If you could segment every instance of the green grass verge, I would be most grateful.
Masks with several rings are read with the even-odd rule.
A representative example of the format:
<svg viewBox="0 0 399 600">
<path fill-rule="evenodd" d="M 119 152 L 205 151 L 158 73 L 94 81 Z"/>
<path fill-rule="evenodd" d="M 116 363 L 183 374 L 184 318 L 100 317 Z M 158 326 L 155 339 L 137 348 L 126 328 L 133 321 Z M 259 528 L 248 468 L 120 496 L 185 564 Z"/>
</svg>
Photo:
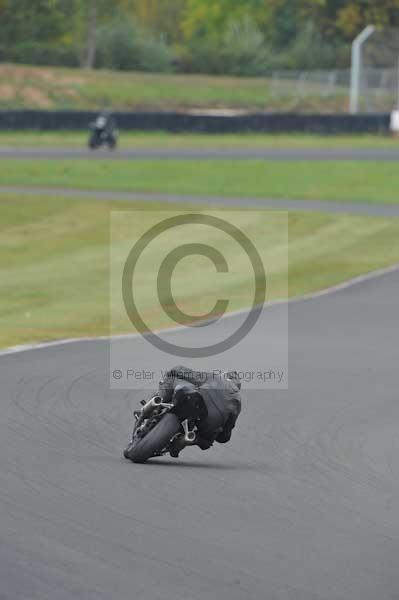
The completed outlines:
<svg viewBox="0 0 399 600">
<path fill-rule="evenodd" d="M 169 148 L 177 149 L 192 148 L 213 148 L 229 149 L 233 148 L 282 149 L 375 149 L 399 149 L 399 139 L 386 135 L 335 135 L 327 136 L 306 134 L 259 134 L 253 133 L 213 135 L 201 134 L 171 134 L 164 132 L 139 132 L 122 131 L 119 140 L 119 148 L 134 148 L 138 149 Z M 54 131 L 50 132 L 32 131 L 0 131 L 0 147 L 35 147 L 86 148 L 88 133 L 75 131 Z"/>
<path fill-rule="evenodd" d="M 365 201 L 375 203 L 399 203 L 399 168 L 394 162 L 378 163 L 356 161 L 294 162 L 253 160 L 249 161 L 197 160 L 178 161 L 172 160 L 105 161 L 85 160 L 60 160 L 2 159 L 0 169 L 0 185 L 52 186 L 56 187 L 144 192 L 161 192 L 198 195 L 213 195 L 243 197 L 308 199 L 308 200 Z"/>
<path fill-rule="evenodd" d="M 118 72 L 103 70 L 88 70 L 6 64 L 1 64 L 0 69 L 0 108 L 83 109 L 101 109 L 105 107 L 122 110 L 131 109 L 144 109 L 177 110 L 190 108 L 225 107 L 249 110 L 301 110 L 325 112 L 347 111 L 347 94 L 346 89 L 332 98 L 322 97 L 322 88 L 315 89 L 314 95 L 303 99 L 297 97 L 292 86 L 288 86 L 283 96 L 273 96 L 269 82 L 263 78 L 247 78 L 195 75 L 154 74 L 131 72 Z"/>
<path fill-rule="evenodd" d="M 66 199 L 61 197 L 34 198 L 1 195 L 0 203 L 0 346 L 75 336 L 109 334 L 109 210 L 144 209 L 145 204 L 108 203 Z M 336 215 L 291 213 L 289 217 L 289 282 L 288 293 L 290 297 L 321 289 L 352 277 L 399 261 L 399 220 Z M 284 224 L 284 214 L 265 212 L 265 221 L 260 224 L 258 212 L 241 211 L 236 218 L 243 228 L 249 228 L 269 260 L 269 299 L 283 296 L 286 292 L 285 238 L 274 233 Z M 221 290 L 206 284 L 208 272 L 201 261 L 188 291 L 180 298 L 184 307 L 193 311 L 201 309 L 197 302 L 199 294 L 209 310 L 213 306 L 216 294 L 220 297 Z M 247 272 L 242 268 L 236 274 L 228 290 L 234 301 L 231 308 L 246 305 Z M 144 288 L 142 300 L 146 303 L 146 317 L 153 326 L 165 326 L 165 317 L 153 295 Z M 132 232 L 124 219 L 117 235 L 117 250 L 130 243 Z M 143 210 L 141 218 L 144 224 L 152 220 L 154 210 L 164 209 L 163 205 L 152 205 Z M 116 314 L 114 330 L 127 331 L 124 316 Z M 183 269 L 176 269 L 177 289 L 182 289 L 182 278 L 188 273 Z M 151 253 L 147 259 L 148 271 L 152 266 Z M 161 250 L 155 246 L 152 250 L 155 256 Z"/>
</svg>

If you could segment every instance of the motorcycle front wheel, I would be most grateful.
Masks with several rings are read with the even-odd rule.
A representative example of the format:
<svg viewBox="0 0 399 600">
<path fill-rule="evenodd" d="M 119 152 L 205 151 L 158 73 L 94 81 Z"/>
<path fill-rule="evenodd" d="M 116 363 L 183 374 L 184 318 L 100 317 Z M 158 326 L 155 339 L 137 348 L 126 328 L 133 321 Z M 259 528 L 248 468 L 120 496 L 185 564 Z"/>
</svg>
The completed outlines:
<svg viewBox="0 0 399 600">
<path fill-rule="evenodd" d="M 143 463 L 166 448 L 171 440 L 181 429 L 181 423 L 175 414 L 169 412 L 163 416 L 159 422 L 145 437 L 134 442 L 131 447 L 127 450 L 125 456 L 135 463 Z"/>
<path fill-rule="evenodd" d="M 89 149 L 91 149 L 92 150 L 97 148 L 100 144 L 98 133 L 94 132 L 89 136 L 88 145 Z"/>
</svg>

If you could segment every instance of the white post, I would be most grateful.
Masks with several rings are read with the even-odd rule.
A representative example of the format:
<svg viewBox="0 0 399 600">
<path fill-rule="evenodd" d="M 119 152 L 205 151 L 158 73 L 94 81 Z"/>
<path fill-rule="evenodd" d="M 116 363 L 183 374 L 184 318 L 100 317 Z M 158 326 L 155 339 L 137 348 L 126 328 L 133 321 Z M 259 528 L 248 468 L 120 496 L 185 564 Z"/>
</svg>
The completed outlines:
<svg viewBox="0 0 399 600">
<path fill-rule="evenodd" d="M 397 65 L 397 104 L 396 108 L 399 112 L 399 58 L 398 56 Z"/>
<path fill-rule="evenodd" d="M 374 33 L 376 27 L 369 25 L 356 37 L 352 44 L 351 72 L 350 95 L 350 114 L 357 114 L 359 107 L 359 95 L 361 71 L 361 49 L 366 40 Z"/>
<path fill-rule="evenodd" d="M 397 101 L 396 108 L 393 109 L 391 113 L 390 125 L 390 129 L 393 134 L 397 137 L 399 132 L 399 58 L 398 56 L 397 67 Z"/>
</svg>

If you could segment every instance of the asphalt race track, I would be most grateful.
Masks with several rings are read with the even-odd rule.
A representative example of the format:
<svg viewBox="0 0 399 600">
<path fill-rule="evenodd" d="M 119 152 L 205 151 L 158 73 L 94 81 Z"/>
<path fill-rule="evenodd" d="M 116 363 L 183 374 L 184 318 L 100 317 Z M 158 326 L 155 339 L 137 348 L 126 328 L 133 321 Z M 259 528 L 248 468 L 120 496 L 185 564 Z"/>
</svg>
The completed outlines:
<svg viewBox="0 0 399 600">
<path fill-rule="evenodd" d="M 190 148 L 177 149 L 171 148 L 137 149 L 133 148 L 110 151 L 104 148 L 93 151 L 83 148 L 22 148 L 0 147 L 0 158 L 62 159 L 103 159 L 108 160 L 112 159 L 149 160 L 192 160 L 196 159 L 237 160 L 252 160 L 257 159 L 261 160 L 294 161 L 302 160 L 306 161 L 347 160 L 382 161 L 397 162 L 399 158 L 399 149 L 352 149 L 342 148 L 320 149 L 300 149 L 242 148 Z"/>
<path fill-rule="evenodd" d="M 0 356 L 1 415 L 0 420 L 0 595 L 3 600 L 139 599 L 150 600 L 317 600 L 389 600 L 399 596 L 399 406 L 398 397 L 399 331 L 398 308 L 399 280 L 398 270 L 323 297 L 290 303 L 290 391 L 252 392 L 247 399 L 231 444 L 204 452 L 189 448 L 180 460 L 161 459 L 137 466 L 121 458 L 121 448 L 128 435 L 130 411 L 138 397 L 134 392 L 110 392 L 107 381 L 108 346 L 105 341 L 82 342 Z M 269 319 L 278 318 L 283 306 L 266 308 Z M 137 338 L 137 352 L 145 342 Z"/>
<path fill-rule="evenodd" d="M 189 195 L 183 195 L 163 193 L 131 192 L 104 190 L 93 190 L 62 188 L 53 188 L 37 186 L 0 186 L 0 193 L 34 196 L 50 196 L 55 198 L 59 195 L 64 197 L 108 201 L 115 200 L 130 202 L 139 201 L 153 202 L 182 203 L 197 206 L 209 205 L 213 208 L 220 206 L 224 207 L 273 209 L 277 210 L 319 212 L 331 214 L 338 213 L 387 217 L 399 217 L 399 205 L 362 202 L 342 202 L 323 200 L 280 199 L 264 198 L 254 198 Z"/>
</svg>

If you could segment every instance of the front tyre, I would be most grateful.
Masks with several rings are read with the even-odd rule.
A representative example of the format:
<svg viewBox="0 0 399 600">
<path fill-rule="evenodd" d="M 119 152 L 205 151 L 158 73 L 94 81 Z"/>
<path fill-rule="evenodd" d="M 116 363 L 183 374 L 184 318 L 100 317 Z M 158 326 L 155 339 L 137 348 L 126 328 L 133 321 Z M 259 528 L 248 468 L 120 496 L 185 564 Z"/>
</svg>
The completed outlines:
<svg viewBox="0 0 399 600">
<path fill-rule="evenodd" d="M 99 141 L 99 137 L 97 133 L 95 132 L 94 132 L 89 136 L 88 146 L 91 150 L 95 149 L 99 146 L 100 142 Z"/>
<path fill-rule="evenodd" d="M 124 456 L 136 463 L 143 463 L 153 456 L 161 452 L 168 445 L 171 440 L 181 429 L 181 423 L 175 414 L 169 412 L 163 416 L 157 425 L 143 438 L 134 443 L 124 451 Z"/>
</svg>

